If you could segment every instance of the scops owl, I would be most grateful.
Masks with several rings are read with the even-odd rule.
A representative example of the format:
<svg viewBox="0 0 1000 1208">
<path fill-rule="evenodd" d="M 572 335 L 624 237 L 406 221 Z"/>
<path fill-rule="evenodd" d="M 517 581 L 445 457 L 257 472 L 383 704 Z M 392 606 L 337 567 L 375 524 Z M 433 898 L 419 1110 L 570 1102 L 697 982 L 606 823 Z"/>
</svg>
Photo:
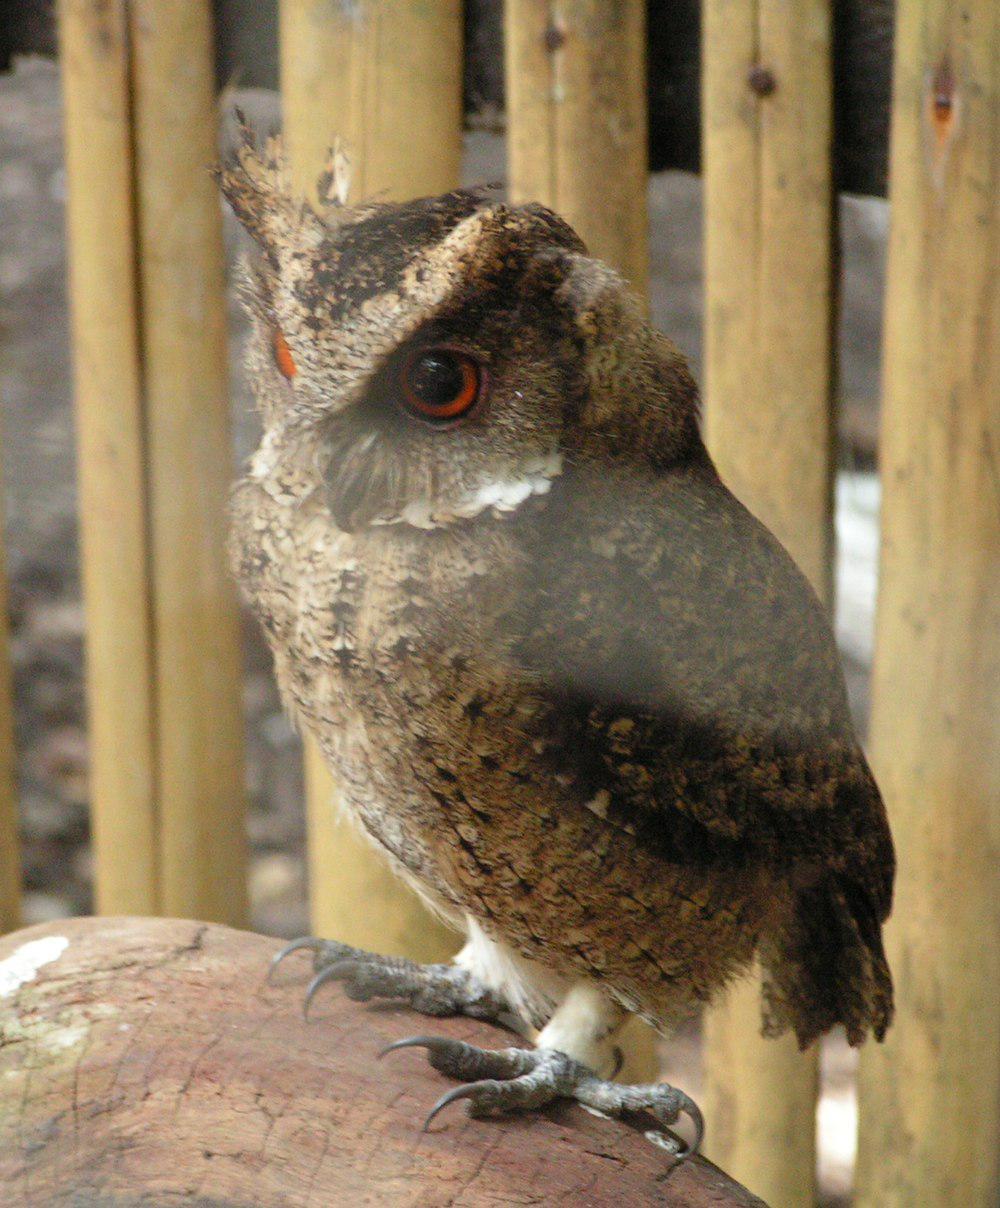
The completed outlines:
<svg viewBox="0 0 1000 1208">
<path fill-rule="evenodd" d="M 265 431 L 233 499 L 232 559 L 248 600 L 266 630 L 287 708 L 319 740 L 352 816 L 405 880 L 468 938 L 452 965 L 421 966 L 310 938 L 321 982 L 340 978 L 353 998 L 401 998 L 427 1014 L 458 1012 L 517 1021 L 535 1047 L 488 1052 L 441 1038 L 417 1037 L 439 1069 L 470 1082 L 442 1099 L 467 1098 L 472 1114 L 497 1114 L 564 1095 L 613 1114 L 644 1109 L 668 1123 L 698 1108 L 666 1084 L 628 1088 L 609 1081 L 613 1034 L 630 1012 L 664 1030 L 709 1001 L 757 956 L 763 971 L 765 1032 L 794 1031 L 803 1047 L 838 1023 L 853 1043 L 883 1035 L 892 1015 L 892 986 L 880 936 L 892 894 L 894 852 L 880 795 L 852 729 L 837 654 L 823 608 L 781 545 L 723 486 L 699 436 L 697 388 L 679 351 L 648 323 L 619 275 L 591 257 L 571 227 L 542 205 L 502 205 L 480 189 L 409 202 L 312 207 L 290 195 L 277 142 L 257 150 L 249 139 L 219 176 L 226 196 L 258 247 L 242 286 L 255 325 L 249 358 Z"/>
</svg>

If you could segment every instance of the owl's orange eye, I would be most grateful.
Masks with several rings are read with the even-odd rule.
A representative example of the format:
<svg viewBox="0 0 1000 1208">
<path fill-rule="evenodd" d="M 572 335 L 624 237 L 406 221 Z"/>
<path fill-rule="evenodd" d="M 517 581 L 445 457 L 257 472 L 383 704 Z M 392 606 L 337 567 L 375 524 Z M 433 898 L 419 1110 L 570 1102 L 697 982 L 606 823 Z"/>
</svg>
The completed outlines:
<svg viewBox="0 0 1000 1208">
<path fill-rule="evenodd" d="M 289 381 L 296 375 L 297 369 L 288 344 L 281 330 L 275 327 L 273 334 L 272 344 L 275 363 L 280 373 Z"/>
<path fill-rule="evenodd" d="M 402 363 L 399 372 L 399 384 L 406 407 L 413 413 L 424 419 L 439 423 L 454 421 L 469 412 L 480 396 L 481 372 L 476 360 L 465 354 L 448 348 L 418 349 Z"/>
</svg>

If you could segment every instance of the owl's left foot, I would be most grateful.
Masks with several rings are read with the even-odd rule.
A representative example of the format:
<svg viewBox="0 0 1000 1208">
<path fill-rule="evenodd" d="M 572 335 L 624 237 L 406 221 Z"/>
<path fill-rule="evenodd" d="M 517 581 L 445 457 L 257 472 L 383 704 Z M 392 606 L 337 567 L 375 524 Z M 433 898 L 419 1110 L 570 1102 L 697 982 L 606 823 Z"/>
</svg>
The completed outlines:
<svg viewBox="0 0 1000 1208">
<path fill-rule="evenodd" d="M 674 1124 L 683 1112 L 694 1124 L 694 1140 L 689 1146 L 661 1132 L 646 1135 L 683 1159 L 698 1151 L 704 1132 L 701 1110 L 687 1094 L 665 1083 L 625 1085 L 603 1080 L 587 1067 L 555 1049 L 519 1049 L 484 1050 L 457 1040 L 430 1036 L 417 1036 L 395 1042 L 384 1050 L 382 1055 L 402 1048 L 422 1047 L 428 1050 L 430 1065 L 446 1075 L 469 1081 L 444 1095 L 433 1107 L 424 1124 L 425 1130 L 442 1109 L 459 1099 L 468 1099 L 468 1115 L 476 1117 L 493 1117 L 544 1106 L 557 1098 L 570 1098 L 593 1111 L 613 1117 L 645 1112 L 667 1127 Z"/>
<path fill-rule="evenodd" d="M 497 1022 L 523 1033 L 523 1028 L 505 998 L 486 986 L 466 970 L 454 964 L 421 965 L 407 959 L 376 954 L 335 941 L 303 936 L 285 945 L 271 961 L 271 974 L 290 953 L 304 949 L 313 952 L 314 976 L 306 991 L 304 1005 L 306 1016 L 317 992 L 326 982 L 338 981 L 350 999 L 363 1002 L 381 998 L 404 1002 L 421 1013 L 438 1016 L 464 1015 Z"/>
</svg>

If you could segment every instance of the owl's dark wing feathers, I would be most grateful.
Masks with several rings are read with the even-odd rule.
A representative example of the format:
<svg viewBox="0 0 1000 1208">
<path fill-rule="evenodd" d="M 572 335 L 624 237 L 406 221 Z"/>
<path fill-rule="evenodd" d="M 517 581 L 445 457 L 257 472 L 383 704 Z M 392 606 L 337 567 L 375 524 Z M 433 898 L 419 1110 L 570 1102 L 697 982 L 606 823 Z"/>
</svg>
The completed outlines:
<svg viewBox="0 0 1000 1208">
<path fill-rule="evenodd" d="M 779 542 L 726 491 L 706 458 L 666 472 L 572 472 L 560 480 L 532 532 L 531 560 L 538 589 L 525 594 L 518 656 L 542 685 L 550 706 L 544 723 L 547 758 L 576 785 L 582 801 L 599 798 L 609 824 L 623 827 L 668 861 L 745 865 L 755 860 L 781 882 L 799 886 L 799 907 L 782 934 L 762 943 L 762 958 L 771 967 L 769 1015 L 774 1028 L 794 1025 L 803 1044 L 840 1019 L 857 1042 L 869 1026 L 880 1035 L 891 1013 L 891 990 L 879 932 L 892 904 L 893 850 L 881 797 L 852 729 L 835 645 L 822 606 Z"/>
</svg>

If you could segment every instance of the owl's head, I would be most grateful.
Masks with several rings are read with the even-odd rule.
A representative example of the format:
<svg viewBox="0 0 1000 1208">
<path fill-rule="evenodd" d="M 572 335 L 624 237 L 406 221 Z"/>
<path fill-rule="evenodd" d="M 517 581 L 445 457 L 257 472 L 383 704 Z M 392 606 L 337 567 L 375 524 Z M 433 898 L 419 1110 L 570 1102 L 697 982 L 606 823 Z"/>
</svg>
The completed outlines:
<svg viewBox="0 0 1000 1208">
<path fill-rule="evenodd" d="M 290 194 L 279 145 L 273 140 L 261 151 L 247 140 L 220 175 L 222 189 L 260 252 L 245 268 L 241 289 L 255 325 L 248 358 L 266 430 L 250 471 L 270 492 L 293 497 L 322 490 L 336 525 L 349 532 L 377 523 L 433 528 L 489 512 L 499 516 L 547 490 L 568 465 L 590 458 L 651 458 L 662 464 L 682 459 L 698 446 L 695 388 L 679 352 L 647 323 L 624 282 L 608 267 L 588 257 L 583 243 L 563 220 L 540 205 L 509 206 L 492 199 L 487 190 L 463 190 L 403 204 L 329 205 L 318 211 Z"/>
</svg>

